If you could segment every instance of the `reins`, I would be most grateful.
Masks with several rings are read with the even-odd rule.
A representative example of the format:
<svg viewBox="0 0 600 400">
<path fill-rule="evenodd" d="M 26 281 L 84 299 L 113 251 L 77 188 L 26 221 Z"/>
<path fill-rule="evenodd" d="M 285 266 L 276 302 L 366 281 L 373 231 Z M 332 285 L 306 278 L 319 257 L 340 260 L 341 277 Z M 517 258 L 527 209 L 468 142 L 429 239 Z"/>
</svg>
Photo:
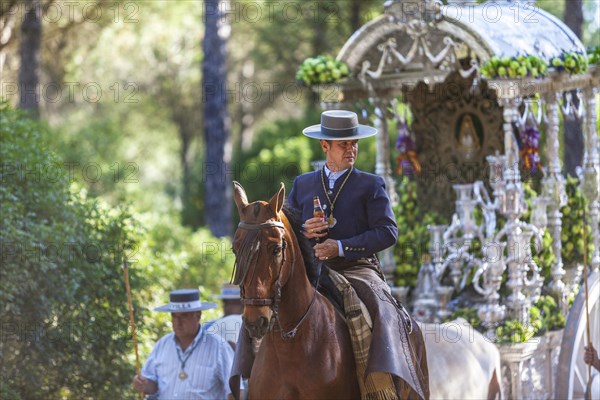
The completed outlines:
<svg viewBox="0 0 600 400">
<path fill-rule="evenodd" d="M 306 319 L 315 301 L 318 284 L 318 280 L 315 286 L 312 299 L 307 309 L 294 328 L 287 332 L 284 331 L 279 319 L 279 306 L 281 299 L 281 291 L 282 287 L 281 280 L 281 273 L 286 260 L 285 253 L 288 244 L 284 238 L 282 241 L 282 252 L 283 254 L 274 288 L 274 296 L 271 298 L 246 298 L 244 294 L 243 287 L 241 293 L 241 300 L 244 305 L 255 306 L 270 306 L 273 311 L 273 315 L 281 329 L 281 335 L 284 340 L 290 339 L 295 337 L 301 325 Z M 257 230 L 274 227 L 285 230 L 285 225 L 279 221 L 274 221 L 270 222 L 260 223 L 255 224 L 243 222 L 238 223 L 238 228 L 256 231 Z M 244 274 L 244 278 L 247 272 L 247 270 Z M 319 271 L 321 265 L 319 263 Z"/>
</svg>

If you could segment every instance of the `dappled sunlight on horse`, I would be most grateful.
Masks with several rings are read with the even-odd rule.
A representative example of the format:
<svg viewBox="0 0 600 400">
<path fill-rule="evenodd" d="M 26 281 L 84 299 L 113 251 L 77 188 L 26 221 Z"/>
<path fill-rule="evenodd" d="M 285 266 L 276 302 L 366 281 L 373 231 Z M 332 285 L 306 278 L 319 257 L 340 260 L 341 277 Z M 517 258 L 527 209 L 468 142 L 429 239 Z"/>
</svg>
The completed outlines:
<svg viewBox="0 0 600 400">
<path fill-rule="evenodd" d="M 268 202 L 260 201 L 249 203 L 245 192 L 241 185 L 235 183 L 234 195 L 241 221 L 234 238 L 233 247 L 236 257 L 235 283 L 240 284 L 244 308 L 243 318 L 248 334 L 255 339 L 262 338 L 249 379 L 249 399 L 274 399 L 299 398 L 322 399 L 347 399 L 360 398 L 350 337 L 343 317 L 309 282 L 299 243 L 286 216 L 282 211 L 285 191 L 283 186 Z"/>
</svg>

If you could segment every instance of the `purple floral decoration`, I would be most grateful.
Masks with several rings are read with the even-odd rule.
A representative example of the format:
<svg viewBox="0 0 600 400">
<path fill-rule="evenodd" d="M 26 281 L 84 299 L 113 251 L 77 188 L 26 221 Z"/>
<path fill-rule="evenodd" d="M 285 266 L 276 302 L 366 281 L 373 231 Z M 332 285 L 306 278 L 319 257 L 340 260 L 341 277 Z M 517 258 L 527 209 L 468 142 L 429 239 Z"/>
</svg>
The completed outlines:
<svg viewBox="0 0 600 400">
<path fill-rule="evenodd" d="M 535 124 L 529 121 L 525 123 L 525 127 L 521 132 L 521 137 L 522 147 L 520 152 L 525 168 L 532 172 L 537 172 L 541 167 L 541 160 L 539 156 L 539 144 L 540 132 Z"/>
<path fill-rule="evenodd" d="M 397 173 L 400 175 L 404 175 L 412 178 L 415 173 L 419 173 L 421 169 L 420 163 L 417 158 L 416 146 L 411 137 L 411 134 L 409 129 L 407 123 L 399 123 L 398 130 L 398 137 L 396 143 L 396 148 L 400 154 L 397 157 Z"/>
</svg>

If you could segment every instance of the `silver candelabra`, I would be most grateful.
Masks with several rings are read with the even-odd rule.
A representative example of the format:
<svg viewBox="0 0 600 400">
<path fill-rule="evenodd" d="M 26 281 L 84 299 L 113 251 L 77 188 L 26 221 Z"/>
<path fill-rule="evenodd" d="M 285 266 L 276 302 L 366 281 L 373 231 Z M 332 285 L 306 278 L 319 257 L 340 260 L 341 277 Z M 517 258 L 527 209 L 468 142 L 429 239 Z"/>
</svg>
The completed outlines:
<svg viewBox="0 0 600 400">
<path fill-rule="evenodd" d="M 493 335 L 495 327 L 507 317 L 528 325 L 530 307 L 540 297 L 543 280 L 538 267 L 532 257 L 532 240 L 541 245 L 543 230 L 547 224 L 546 207 L 548 200 L 542 196 L 533 199 L 534 205 L 530 224 L 519 219 L 527 209 L 523 185 L 517 167 L 508 165 L 505 155 L 494 155 L 486 157 L 490 168 L 489 183 L 493 191 L 491 197 L 482 181 L 466 184 L 458 184 L 453 186 L 456 193 L 455 212 L 450 226 L 439 225 L 429 226 L 431 263 L 424 265 L 420 274 L 420 283 L 427 282 L 429 287 L 416 298 L 414 306 L 416 310 L 436 302 L 438 309 L 436 319 L 441 319 L 449 313 L 445 308 L 452 292 L 462 290 L 472 276 L 473 287 L 485 299 L 478 309 L 478 314 L 489 334 Z M 506 286 L 510 294 L 502 301 L 500 291 L 505 271 L 507 271 Z M 482 245 L 480 255 L 473 254 L 472 245 L 475 239 Z M 497 213 L 507 220 L 501 229 L 497 229 Z M 475 212 L 479 208 L 483 219 L 478 223 Z M 446 277 L 450 279 L 452 286 L 443 286 L 443 281 Z"/>
</svg>

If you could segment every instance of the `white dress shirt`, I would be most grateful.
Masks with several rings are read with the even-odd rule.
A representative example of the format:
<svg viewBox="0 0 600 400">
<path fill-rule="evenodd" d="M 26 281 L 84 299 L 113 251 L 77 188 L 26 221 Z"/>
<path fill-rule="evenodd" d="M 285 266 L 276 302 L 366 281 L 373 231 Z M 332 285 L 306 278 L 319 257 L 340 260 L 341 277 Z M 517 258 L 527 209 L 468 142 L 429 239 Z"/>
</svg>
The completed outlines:
<svg viewBox="0 0 600 400">
<path fill-rule="evenodd" d="M 334 187 L 336 180 L 345 173 L 348 169 L 345 169 L 340 171 L 332 172 L 325 164 L 324 169 L 325 174 L 328 179 L 329 183 L 329 185 L 328 189 L 332 190 Z"/>
<path fill-rule="evenodd" d="M 228 382 L 233 361 L 233 351 L 230 345 L 218 335 L 207 334 L 202 326 L 194 340 L 183 352 L 176 340 L 173 332 L 162 337 L 156 344 L 142 370 L 142 376 L 157 383 L 159 389 L 157 393 L 147 397 L 151 399 L 167 400 L 182 399 L 189 400 L 193 399 L 218 400 L 225 400 L 230 391 Z M 185 364 L 185 371 L 187 378 L 183 380 L 179 378 L 181 367 L 178 351 L 183 361 L 189 356 Z"/>
<path fill-rule="evenodd" d="M 329 188 L 329 195 L 331 195 L 335 184 L 336 180 L 345 173 L 349 169 L 345 169 L 340 171 L 332 172 L 325 164 L 324 169 L 325 175 L 327 176 L 329 185 L 328 190 Z M 337 240 L 338 248 L 338 257 L 344 257 L 344 253 L 342 244 L 340 240 Z"/>
</svg>

